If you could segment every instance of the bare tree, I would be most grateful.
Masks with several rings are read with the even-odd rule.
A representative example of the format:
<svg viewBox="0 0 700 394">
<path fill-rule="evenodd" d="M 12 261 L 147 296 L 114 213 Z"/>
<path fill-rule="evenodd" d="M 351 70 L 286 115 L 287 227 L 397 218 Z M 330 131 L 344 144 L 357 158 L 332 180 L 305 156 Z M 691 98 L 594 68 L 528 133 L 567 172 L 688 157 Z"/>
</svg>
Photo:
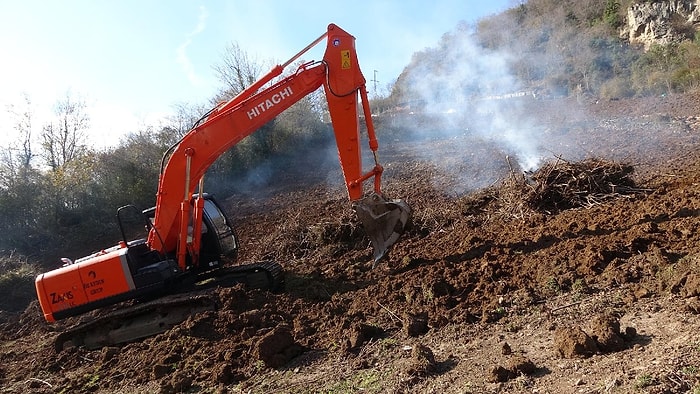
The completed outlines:
<svg viewBox="0 0 700 394">
<path fill-rule="evenodd" d="M 251 58 L 237 43 L 233 42 L 228 44 L 222 57 L 222 63 L 218 65 L 212 66 L 219 80 L 224 83 L 226 87 L 216 96 L 215 101 L 225 101 L 235 96 L 256 81 L 263 69 L 263 63 L 254 58 Z"/>
<path fill-rule="evenodd" d="M 13 128 L 16 132 L 16 138 L 0 151 L 0 188 L 10 189 L 14 187 L 19 180 L 20 176 L 28 174 L 31 167 L 31 162 L 33 158 L 32 143 L 32 117 L 31 102 L 27 94 L 23 94 L 24 103 L 18 105 L 12 104 L 8 105 L 6 109 L 12 118 L 14 124 Z"/>
<path fill-rule="evenodd" d="M 161 133 L 164 133 L 163 140 L 170 144 L 176 141 L 187 133 L 195 124 L 208 110 L 208 108 L 202 105 L 195 105 L 182 102 L 173 105 L 172 108 L 175 112 L 166 118 L 166 124 L 161 128 Z"/>
<path fill-rule="evenodd" d="M 13 153 L 12 149 L 8 147 L 0 150 L 0 190 L 6 191 L 12 189 L 16 182 L 19 170 L 17 165 L 18 161 Z"/>
<path fill-rule="evenodd" d="M 17 159 L 20 166 L 29 167 L 34 155 L 32 149 L 32 127 L 33 113 L 31 107 L 31 101 L 28 95 L 24 93 L 23 98 L 24 102 L 22 107 L 18 108 L 11 104 L 8 109 L 13 116 L 15 121 L 14 129 L 17 131 L 18 135 Z"/>
<path fill-rule="evenodd" d="M 57 102 L 55 109 L 56 121 L 43 125 L 41 136 L 41 145 L 46 163 L 53 171 L 55 171 L 71 161 L 77 158 L 86 151 L 87 146 L 85 142 L 89 125 L 89 118 L 86 112 L 86 105 L 84 101 L 75 99 L 68 93 L 64 99 Z"/>
</svg>

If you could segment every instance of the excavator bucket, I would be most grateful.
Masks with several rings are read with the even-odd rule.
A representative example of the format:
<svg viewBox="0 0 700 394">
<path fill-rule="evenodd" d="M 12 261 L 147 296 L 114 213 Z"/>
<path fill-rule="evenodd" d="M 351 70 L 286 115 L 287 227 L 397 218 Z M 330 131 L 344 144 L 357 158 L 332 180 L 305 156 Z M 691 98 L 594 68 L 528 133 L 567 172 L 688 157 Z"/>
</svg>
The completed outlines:
<svg viewBox="0 0 700 394">
<path fill-rule="evenodd" d="M 390 248 L 406 230 L 409 224 L 411 217 L 411 209 L 403 200 L 389 200 L 377 193 L 372 193 L 359 200 L 355 201 L 353 207 L 369 238 L 370 238 L 374 251 L 374 257 L 375 263 L 384 258 Z"/>
</svg>

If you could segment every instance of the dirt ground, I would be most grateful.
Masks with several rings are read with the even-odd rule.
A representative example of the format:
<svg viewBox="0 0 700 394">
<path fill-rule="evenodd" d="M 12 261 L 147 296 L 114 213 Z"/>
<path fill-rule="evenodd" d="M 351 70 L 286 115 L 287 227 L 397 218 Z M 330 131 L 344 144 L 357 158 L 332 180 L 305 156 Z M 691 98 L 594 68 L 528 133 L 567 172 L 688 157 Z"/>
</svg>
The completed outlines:
<svg viewBox="0 0 700 394">
<path fill-rule="evenodd" d="M 45 325 L 35 302 L 19 315 L 0 314 L 0 393 L 136 392 L 329 393 L 363 392 L 376 393 L 700 393 L 700 168 L 700 93 L 651 98 L 585 103 L 571 99 L 526 103 L 525 110 L 537 119 L 553 160 L 569 161 L 572 146 L 587 156 L 633 165 L 634 188 L 589 196 L 581 207 L 530 209 L 522 195 L 504 190 L 508 180 L 525 179 L 498 151 L 486 146 L 463 147 L 468 134 L 422 141 L 419 147 L 405 140 L 383 143 L 386 195 L 406 200 L 414 210 L 413 225 L 384 261 L 373 268 L 369 244 L 354 219 L 342 188 L 314 182 L 303 188 L 279 188 L 269 197 L 233 196 L 225 202 L 236 221 L 242 244 L 241 261 L 277 260 L 287 271 L 285 292 L 275 294 L 236 287 L 212 290 L 219 309 L 194 316 L 172 330 L 139 342 L 92 351 L 74 347 L 56 354 L 51 341 L 70 321 Z M 456 183 L 479 172 L 478 152 L 501 158 L 502 182 L 471 193 L 456 193 Z M 442 162 L 426 160 L 411 153 L 418 149 L 432 151 Z"/>
</svg>

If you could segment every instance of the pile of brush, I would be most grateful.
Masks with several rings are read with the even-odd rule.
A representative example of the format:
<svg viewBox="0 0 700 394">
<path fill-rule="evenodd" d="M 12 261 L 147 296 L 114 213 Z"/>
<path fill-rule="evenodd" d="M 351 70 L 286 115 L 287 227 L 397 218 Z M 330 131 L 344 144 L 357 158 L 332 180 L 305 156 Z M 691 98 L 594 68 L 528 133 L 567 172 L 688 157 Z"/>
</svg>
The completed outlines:
<svg viewBox="0 0 700 394">
<path fill-rule="evenodd" d="M 627 196 L 644 191 L 636 186 L 632 176 L 634 169 L 631 165 L 596 158 L 592 158 L 577 162 L 570 162 L 560 159 L 546 163 L 534 172 L 526 172 L 521 175 L 512 172 L 510 177 L 500 184 L 465 197 L 461 201 L 461 212 L 467 216 L 482 216 L 489 220 L 498 217 L 513 217 L 521 219 L 534 214 L 550 214 L 573 208 L 589 208 L 611 199 Z"/>
<path fill-rule="evenodd" d="M 524 192 L 523 201 L 533 210 L 550 213 L 568 209 L 593 206 L 607 200 L 640 192 L 631 176 L 635 169 L 630 165 L 594 158 L 582 161 L 574 163 L 559 159 L 544 165 L 534 172 L 524 174 L 521 187 Z"/>
</svg>

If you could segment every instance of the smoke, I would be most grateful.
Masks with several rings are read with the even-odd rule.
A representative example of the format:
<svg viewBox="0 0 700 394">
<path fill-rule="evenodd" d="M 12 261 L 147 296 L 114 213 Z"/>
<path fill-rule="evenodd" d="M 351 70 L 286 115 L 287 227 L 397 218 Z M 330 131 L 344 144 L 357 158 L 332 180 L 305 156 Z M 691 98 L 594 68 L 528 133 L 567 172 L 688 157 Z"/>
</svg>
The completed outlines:
<svg viewBox="0 0 700 394">
<path fill-rule="evenodd" d="M 236 171 L 230 171 L 231 162 L 223 163 L 219 166 L 219 170 L 211 173 L 206 187 L 209 192 L 218 195 L 229 195 L 233 193 L 244 196 L 250 196 L 259 199 L 264 199 L 283 191 L 296 191 L 309 189 L 316 185 L 325 184 L 332 188 L 342 188 L 344 184 L 341 170 L 338 164 L 338 157 L 332 132 L 329 127 L 324 133 L 314 134 L 298 134 L 289 143 L 294 147 L 286 150 L 268 152 L 262 155 L 251 158 L 247 165 Z"/>
<path fill-rule="evenodd" d="M 461 25 L 456 31 L 445 35 L 436 47 L 417 52 L 396 83 L 400 92 L 399 109 L 396 113 L 378 117 L 376 123 L 380 147 L 381 164 L 397 169 L 414 154 L 419 161 L 428 162 L 449 179 L 447 185 L 442 178 L 437 188 L 453 194 L 460 195 L 491 185 L 502 179 L 512 171 L 532 171 L 552 157 L 554 151 L 561 152 L 550 132 L 551 125 L 543 124 L 541 116 L 531 113 L 544 102 L 540 92 L 522 83 L 512 71 L 514 64 L 528 63 L 534 69 L 544 63 L 535 53 L 531 59 L 525 59 L 522 51 L 489 49 L 479 44 L 473 31 Z M 255 192 L 271 188 L 287 179 L 297 182 L 302 176 L 296 173 L 304 168 L 304 177 L 312 175 L 329 185 L 342 185 L 342 175 L 338 166 L 337 151 L 331 139 L 311 148 L 307 142 L 295 141 L 294 155 L 274 158 L 248 174 L 244 179 L 239 179 L 239 190 Z M 370 171 L 373 161 L 363 136 L 362 146 L 364 171 Z M 518 47 L 511 43 L 510 48 Z"/>
<path fill-rule="evenodd" d="M 505 50 L 487 49 L 478 43 L 472 30 L 462 25 L 454 33 L 446 34 L 436 48 L 427 49 L 414 55 L 412 62 L 398 81 L 406 88 L 406 97 L 414 98 L 406 103 L 409 120 L 403 125 L 415 140 L 450 141 L 444 149 L 462 150 L 463 165 L 455 167 L 455 162 L 446 162 L 440 152 L 429 151 L 423 158 L 430 161 L 443 170 L 460 178 L 455 186 L 455 192 L 460 193 L 476 189 L 495 182 L 507 171 L 514 167 L 524 170 L 535 170 L 547 155 L 542 138 L 542 126 L 528 111 L 536 101 L 537 91 L 524 87 L 511 71 L 513 64 L 523 59 Z"/>
</svg>

